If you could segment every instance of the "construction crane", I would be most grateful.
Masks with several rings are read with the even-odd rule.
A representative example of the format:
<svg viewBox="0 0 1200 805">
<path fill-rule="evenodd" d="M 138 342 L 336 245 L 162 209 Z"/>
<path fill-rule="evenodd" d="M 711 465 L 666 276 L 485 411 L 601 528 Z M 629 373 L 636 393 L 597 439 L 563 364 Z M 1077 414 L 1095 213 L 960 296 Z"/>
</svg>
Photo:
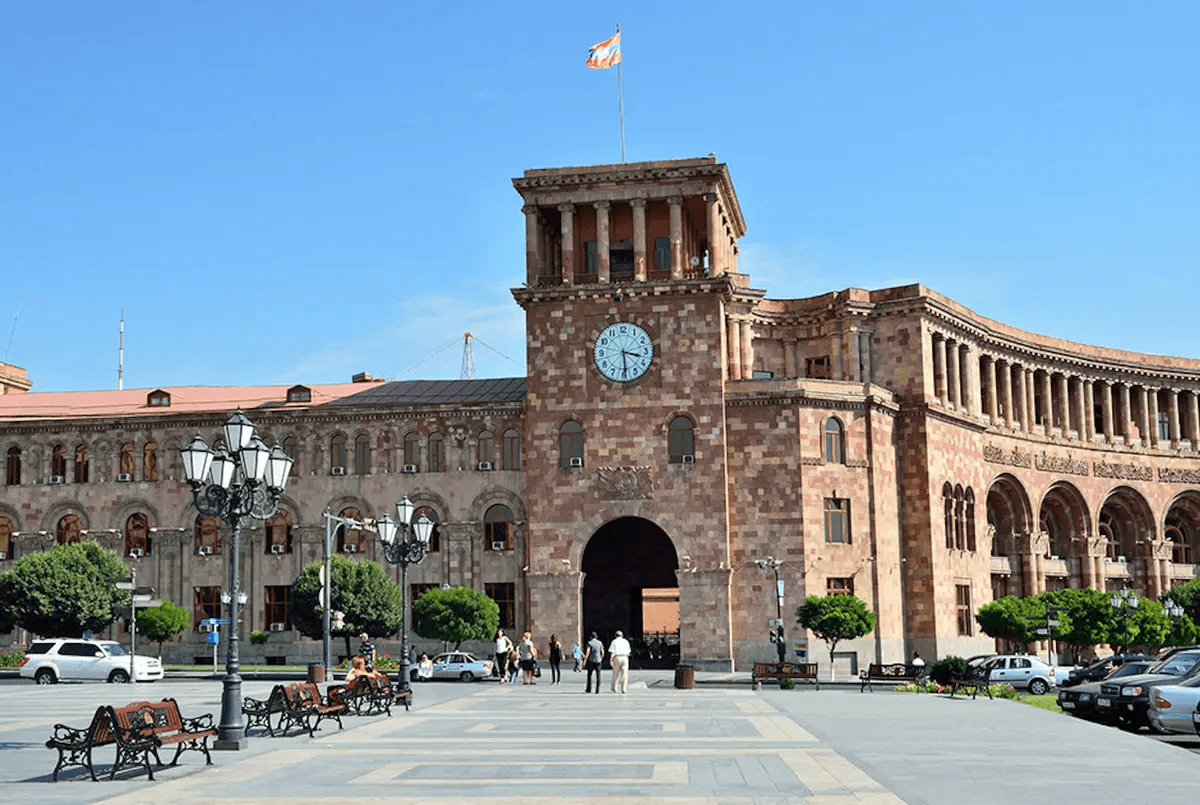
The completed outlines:
<svg viewBox="0 0 1200 805">
<path fill-rule="evenodd" d="M 472 333 L 466 332 L 463 337 L 463 347 L 460 379 L 474 379 L 476 375 L 476 370 L 471 343 L 472 339 Z"/>
<path fill-rule="evenodd" d="M 506 360 L 518 365 L 516 361 L 475 337 L 472 333 L 467 332 L 462 335 L 463 346 L 460 379 L 474 379 L 476 375 L 476 369 L 473 354 L 473 343 L 477 342 Z M 458 343 L 459 339 L 457 338 L 449 344 L 437 350 L 408 369 L 405 374 L 411 373 L 415 369 L 443 352 Z"/>
</svg>

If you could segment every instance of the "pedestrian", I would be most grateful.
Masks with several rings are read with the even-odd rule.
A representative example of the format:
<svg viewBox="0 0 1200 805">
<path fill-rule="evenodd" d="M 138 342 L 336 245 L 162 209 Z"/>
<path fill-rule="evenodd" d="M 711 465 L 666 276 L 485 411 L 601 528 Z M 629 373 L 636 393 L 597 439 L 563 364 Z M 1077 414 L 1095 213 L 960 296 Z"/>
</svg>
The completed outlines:
<svg viewBox="0 0 1200 805">
<path fill-rule="evenodd" d="M 631 649 L 629 641 L 623 635 L 619 629 L 609 647 L 610 664 L 612 669 L 611 682 L 611 690 L 615 693 L 619 691 L 622 695 L 627 693 L 628 673 L 628 666 Z"/>
<path fill-rule="evenodd" d="M 549 643 L 549 651 L 548 656 L 551 672 L 551 685 L 559 685 L 561 682 L 561 673 L 560 666 L 562 658 L 562 647 L 558 639 L 557 634 L 552 634 Z"/>
<path fill-rule="evenodd" d="M 432 661 L 426 653 L 421 653 L 418 665 L 418 679 L 423 682 L 427 682 L 432 679 L 433 665 Z"/>
<path fill-rule="evenodd" d="M 368 634 L 364 632 L 359 635 L 360 643 L 358 654 L 363 657 L 367 671 L 372 672 L 375 660 L 375 647 Z"/>
<path fill-rule="evenodd" d="M 519 663 L 519 653 L 517 647 L 514 646 L 510 651 L 508 656 L 509 684 L 515 684 L 517 679 L 520 668 Z"/>
<path fill-rule="evenodd" d="M 925 666 L 925 662 L 919 655 L 918 651 L 914 650 L 913 653 L 913 657 L 911 661 L 911 665 L 916 666 Z"/>
<path fill-rule="evenodd" d="M 508 657 L 513 645 L 502 629 L 496 631 L 495 644 L 495 666 L 494 671 L 497 677 L 504 683 L 508 675 Z"/>
<path fill-rule="evenodd" d="M 527 631 L 522 636 L 521 641 L 518 646 L 518 657 L 523 677 L 522 684 L 527 685 L 536 684 L 533 674 L 536 655 L 536 648 L 531 638 L 531 633 Z"/>
<path fill-rule="evenodd" d="M 583 654 L 582 650 L 578 642 L 574 642 L 571 649 L 574 662 L 574 672 L 576 673 L 580 672 Z"/>
<path fill-rule="evenodd" d="M 599 694 L 600 686 L 600 678 L 601 666 L 604 654 L 604 648 L 596 632 L 592 631 L 583 659 L 586 672 L 586 684 L 585 693 L 592 693 L 592 675 L 595 674 L 595 693 Z"/>
</svg>

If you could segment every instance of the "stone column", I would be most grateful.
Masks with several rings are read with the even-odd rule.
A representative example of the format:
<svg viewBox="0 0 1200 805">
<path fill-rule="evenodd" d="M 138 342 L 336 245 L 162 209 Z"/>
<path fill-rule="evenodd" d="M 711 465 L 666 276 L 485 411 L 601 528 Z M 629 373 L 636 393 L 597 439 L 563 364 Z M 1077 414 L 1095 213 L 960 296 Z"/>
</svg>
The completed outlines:
<svg viewBox="0 0 1200 805">
<path fill-rule="evenodd" d="M 797 341 L 795 337 L 786 337 L 784 340 L 784 351 L 785 373 L 786 377 L 799 377 L 800 373 L 797 367 L 796 352 L 796 345 Z"/>
<path fill-rule="evenodd" d="M 1018 419 L 1014 411 L 1013 404 L 1012 381 L 1012 364 L 1004 360 L 1000 373 L 1000 393 L 1003 404 L 1005 425 L 1009 430 L 1015 429 Z"/>
<path fill-rule="evenodd" d="M 564 285 L 574 281 L 575 267 L 575 246 L 573 223 L 574 204 L 562 204 L 557 207 L 561 217 L 561 279 Z"/>
<path fill-rule="evenodd" d="M 938 333 L 932 333 L 934 368 L 934 395 L 945 405 L 947 401 L 946 348 L 945 338 Z"/>
<path fill-rule="evenodd" d="M 670 260 L 671 279 L 681 279 L 683 275 L 683 242 L 682 209 L 683 198 L 679 196 L 668 197 L 669 210 L 671 255 Z"/>
<path fill-rule="evenodd" d="M 596 211 L 597 263 L 597 282 L 602 283 L 610 283 L 610 221 L 609 217 L 610 203 L 602 200 L 593 204 Z"/>
<path fill-rule="evenodd" d="M 1061 420 L 1062 438 L 1066 438 L 1070 429 L 1070 413 L 1068 379 L 1066 375 L 1058 372 L 1055 376 L 1057 391 L 1056 407 L 1058 416 Z"/>
<path fill-rule="evenodd" d="M 752 379 L 754 366 L 754 344 L 752 326 L 752 322 L 748 319 L 741 322 L 741 359 L 740 361 L 743 379 Z"/>
<path fill-rule="evenodd" d="M 1074 387 L 1074 395 L 1077 423 L 1077 438 L 1081 441 L 1087 441 L 1087 423 L 1084 387 L 1082 378 L 1076 377 L 1070 379 L 1070 385 Z"/>
<path fill-rule="evenodd" d="M 1149 429 L 1148 406 L 1148 396 L 1146 386 L 1139 386 L 1137 390 L 1137 425 L 1142 446 L 1149 446 L 1151 443 Z"/>
<path fill-rule="evenodd" d="M 997 393 L 996 361 L 992 356 L 988 355 L 981 356 L 982 372 L 981 392 L 986 396 L 986 411 L 991 425 L 995 426 L 999 417 L 999 411 Z"/>
<path fill-rule="evenodd" d="M 709 271 L 710 276 L 716 276 L 724 272 L 724 264 L 721 258 L 720 239 L 720 215 L 716 193 L 704 193 L 703 198 L 706 204 L 708 235 Z"/>
<path fill-rule="evenodd" d="M 1105 379 L 1102 383 L 1101 401 L 1102 413 L 1102 422 L 1103 432 L 1106 442 L 1112 443 L 1114 435 L 1113 424 L 1113 413 L 1112 382 Z"/>
<path fill-rule="evenodd" d="M 962 402 L 960 375 L 961 363 L 959 345 L 956 341 L 946 341 L 947 357 L 946 361 L 947 373 L 946 379 L 948 390 L 948 403 L 952 405 L 955 410 L 961 410 Z"/>
<path fill-rule="evenodd" d="M 1095 442 L 1095 410 L 1094 387 L 1093 381 L 1089 379 L 1083 381 L 1083 386 L 1084 429 L 1087 441 L 1091 442 Z"/>
<path fill-rule="evenodd" d="M 963 385 L 963 405 L 968 415 L 977 418 L 981 418 L 983 414 L 980 390 L 981 386 L 979 372 L 979 363 L 975 349 L 967 344 L 963 344 L 960 349 L 963 365 L 960 375 Z"/>
<path fill-rule="evenodd" d="M 634 281 L 645 281 L 647 277 L 646 211 L 647 200 L 643 199 L 633 199 L 630 203 L 632 208 L 633 226 L 634 266 Z"/>
<path fill-rule="evenodd" d="M 1130 424 L 1132 420 L 1132 416 L 1130 394 L 1130 386 L 1126 383 L 1121 383 L 1119 399 L 1120 403 L 1120 435 L 1122 435 L 1127 445 L 1131 437 Z"/>
<path fill-rule="evenodd" d="M 1158 400 L 1158 389 L 1147 389 L 1149 429 L 1151 444 L 1157 448 L 1160 442 L 1158 424 L 1159 415 Z"/>
<path fill-rule="evenodd" d="M 873 373 L 872 350 L 873 332 L 863 330 L 859 332 L 860 344 L 859 351 L 862 370 L 862 383 L 873 383 Z"/>
<path fill-rule="evenodd" d="M 1035 375 L 1033 370 L 1029 368 L 1024 368 L 1023 373 L 1025 390 L 1026 394 L 1025 399 L 1025 416 L 1024 425 L 1027 433 L 1032 433 L 1033 425 L 1036 425 L 1036 407 L 1035 403 L 1036 391 Z"/>
<path fill-rule="evenodd" d="M 729 380 L 738 380 L 742 378 L 740 336 L 741 329 L 738 321 L 731 317 L 727 317 L 728 361 L 728 368 L 727 375 Z"/>
<path fill-rule="evenodd" d="M 861 370 L 859 346 L 859 333 L 856 327 L 849 327 L 846 333 L 845 339 L 848 343 L 849 349 L 849 380 L 857 382 L 861 379 Z"/>
<path fill-rule="evenodd" d="M 1195 390 L 1188 392 L 1188 437 L 1191 442 L 1191 448 L 1194 450 L 1200 450 L 1200 398 Z"/>
<path fill-rule="evenodd" d="M 1181 438 L 1180 428 L 1179 393 L 1178 389 L 1170 389 L 1168 393 L 1169 435 L 1172 449 L 1178 449 Z"/>
<path fill-rule="evenodd" d="M 526 242 L 527 282 L 530 287 L 536 287 L 541 271 L 541 255 L 540 251 L 541 239 L 541 226 L 539 208 L 535 205 L 526 205 L 521 208 L 526 217 Z"/>
<path fill-rule="evenodd" d="M 1045 434 L 1049 437 L 1053 424 L 1053 398 L 1051 384 L 1051 373 L 1047 370 L 1043 370 L 1042 381 L 1042 424 L 1045 429 Z"/>
<path fill-rule="evenodd" d="M 1026 375 L 1027 370 L 1023 367 L 1018 365 L 1014 366 L 1016 378 L 1016 386 L 1015 393 L 1016 403 L 1018 407 L 1018 421 L 1021 429 L 1028 434 L 1029 430 L 1029 414 L 1028 397 Z"/>
<path fill-rule="evenodd" d="M 836 380 L 845 380 L 844 370 L 843 345 L 842 335 L 838 330 L 830 334 L 831 342 L 831 356 L 830 378 Z"/>
</svg>

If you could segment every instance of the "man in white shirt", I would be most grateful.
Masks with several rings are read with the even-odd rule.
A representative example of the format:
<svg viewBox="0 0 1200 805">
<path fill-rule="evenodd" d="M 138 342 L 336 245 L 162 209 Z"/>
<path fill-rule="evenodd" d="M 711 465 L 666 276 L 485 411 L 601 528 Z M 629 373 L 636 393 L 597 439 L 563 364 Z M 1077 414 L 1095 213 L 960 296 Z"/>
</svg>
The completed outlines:
<svg viewBox="0 0 1200 805">
<path fill-rule="evenodd" d="M 631 652 L 631 647 L 629 641 L 625 639 L 622 632 L 618 630 L 608 649 L 612 671 L 612 692 L 617 692 L 619 687 L 620 693 L 625 694 L 627 690 L 629 657 Z"/>
</svg>

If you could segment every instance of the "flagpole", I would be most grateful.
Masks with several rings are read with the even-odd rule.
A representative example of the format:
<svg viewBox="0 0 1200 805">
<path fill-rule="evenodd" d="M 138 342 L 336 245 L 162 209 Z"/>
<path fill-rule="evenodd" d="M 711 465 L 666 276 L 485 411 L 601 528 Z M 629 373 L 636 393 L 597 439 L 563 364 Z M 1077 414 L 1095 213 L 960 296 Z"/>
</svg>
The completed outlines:
<svg viewBox="0 0 1200 805">
<path fill-rule="evenodd" d="M 623 97 L 621 67 L 621 60 L 618 60 L 617 66 L 619 109 L 621 147 L 621 162 L 625 164 L 626 160 L 625 131 L 623 109 Z M 616 24 L 616 33 L 619 35 L 620 31 L 619 24 Z"/>
</svg>

